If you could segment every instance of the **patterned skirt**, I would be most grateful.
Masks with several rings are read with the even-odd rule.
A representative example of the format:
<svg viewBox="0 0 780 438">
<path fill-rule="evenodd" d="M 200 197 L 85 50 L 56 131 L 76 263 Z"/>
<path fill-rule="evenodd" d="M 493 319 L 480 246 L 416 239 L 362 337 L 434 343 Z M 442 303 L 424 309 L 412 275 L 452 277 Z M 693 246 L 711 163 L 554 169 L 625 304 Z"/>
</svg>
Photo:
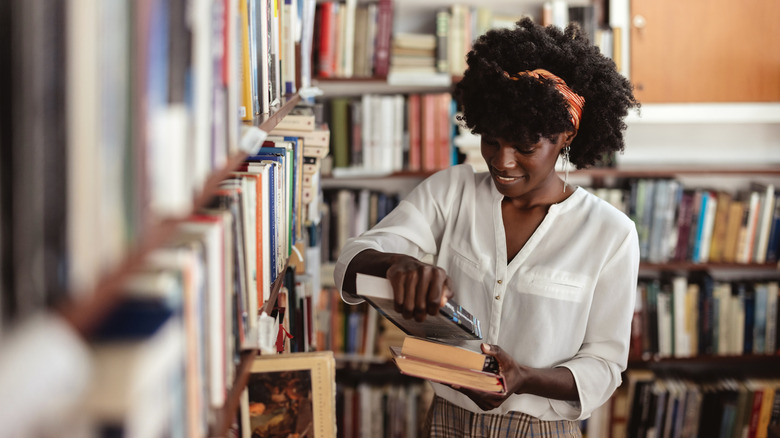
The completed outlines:
<svg viewBox="0 0 780 438">
<path fill-rule="evenodd" d="M 578 422 L 565 420 L 555 421 L 544 421 L 520 412 L 510 412 L 504 415 L 496 414 L 478 414 L 457 406 L 440 397 L 436 396 L 428 414 L 425 433 L 432 438 L 506 438 L 510 437 L 541 438 L 559 437 L 564 438 L 581 438 L 582 434 Z"/>
</svg>

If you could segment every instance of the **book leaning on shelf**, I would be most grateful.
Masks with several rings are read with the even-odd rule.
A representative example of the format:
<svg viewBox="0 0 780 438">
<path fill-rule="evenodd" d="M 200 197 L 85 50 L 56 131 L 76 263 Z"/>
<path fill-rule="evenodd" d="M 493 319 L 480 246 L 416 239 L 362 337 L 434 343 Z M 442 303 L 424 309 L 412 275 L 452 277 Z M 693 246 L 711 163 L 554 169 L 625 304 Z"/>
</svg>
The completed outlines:
<svg viewBox="0 0 780 438">
<path fill-rule="evenodd" d="M 406 336 L 401 347 L 394 346 L 390 347 L 393 356 L 393 360 L 401 372 L 405 374 L 442 383 L 488 392 L 505 393 L 506 389 L 504 378 L 499 371 L 498 364 L 494 357 L 460 347 L 415 337 Z"/>
<path fill-rule="evenodd" d="M 384 278 L 358 273 L 356 279 L 356 288 L 358 296 L 364 299 L 377 309 L 380 314 L 389 320 L 407 334 L 423 338 L 446 339 L 482 339 L 481 325 L 478 319 L 465 309 L 452 300 L 448 300 L 439 310 L 438 315 L 426 315 L 425 321 L 419 322 L 413 319 L 407 319 L 394 309 L 393 292 L 390 281 Z"/>
<path fill-rule="evenodd" d="M 241 430 L 238 436 L 245 438 L 256 436 L 270 437 L 293 436 L 325 438 L 336 438 L 336 409 L 335 360 L 331 351 L 316 352 L 272 355 L 263 355 L 253 361 L 247 383 L 246 394 L 240 402 Z"/>
</svg>

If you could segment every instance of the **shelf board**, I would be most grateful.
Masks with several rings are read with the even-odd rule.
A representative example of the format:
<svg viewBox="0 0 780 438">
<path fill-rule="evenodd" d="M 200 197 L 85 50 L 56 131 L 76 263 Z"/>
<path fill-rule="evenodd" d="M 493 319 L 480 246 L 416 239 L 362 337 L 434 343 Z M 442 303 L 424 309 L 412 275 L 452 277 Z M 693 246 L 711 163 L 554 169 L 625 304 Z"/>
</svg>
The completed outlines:
<svg viewBox="0 0 780 438">
<path fill-rule="evenodd" d="M 702 355 L 684 358 L 663 358 L 655 357 L 645 360 L 629 359 L 628 368 L 644 368 L 663 373 L 668 373 L 674 375 L 681 375 L 688 374 L 701 376 L 720 377 L 724 375 L 749 375 L 753 376 L 762 375 L 775 377 L 780 376 L 780 354 L 769 355 L 749 354 L 747 355 L 730 355 L 726 356 L 712 355 Z"/>
<path fill-rule="evenodd" d="M 58 309 L 62 316 L 84 337 L 88 337 L 101 321 L 120 300 L 122 292 L 122 286 L 129 276 L 143 266 L 145 258 L 151 251 L 164 245 L 174 235 L 176 230 L 191 214 L 182 217 L 168 218 L 161 218 L 151 225 L 148 228 L 116 266 L 96 281 L 94 288 L 90 291 L 81 291 L 70 294 L 76 299 L 63 302 Z M 225 165 L 212 172 L 197 195 L 193 199 L 191 213 L 195 213 L 209 202 L 219 185 L 248 155 L 244 152 L 238 152 L 230 157 Z M 284 102 L 270 113 L 255 120 L 254 125 L 269 133 L 292 109 L 301 99 L 298 95 L 285 96 Z"/>
<path fill-rule="evenodd" d="M 434 83 L 422 79 L 414 82 L 393 84 L 388 82 L 386 78 L 329 78 L 327 79 L 319 78 L 313 80 L 313 85 L 323 91 L 325 97 L 342 96 L 359 96 L 365 94 L 399 94 L 444 92 L 451 89 L 451 80 L 448 84 Z"/>
<path fill-rule="evenodd" d="M 581 176 L 593 178 L 673 178 L 679 176 L 706 176 L 710 175 L 727 176 L 755 175 L 772 176 L 780 176 L 780 164 L 756 165 L 733 165 L 729 166 L 719 165 L 672 165 L 660 164 L 634 165 L 628 165 L 610 168 L 594 168 L 570 170 L 569 176 Z M 408 171 L 388 172 L 384 173 L 350 168 L 342 169 L 336 168 L 331 175 L 323 176 L 323 181 L 333 184 L 340 180 L 373 179 L 404 178 L 416 178 L 423 179 L 436 172 L 430 171 Z"/>
<path fill-rule="evenodd" d="M 635 124 L 773 124 L 780 123 L 780 103 L 676 103 L 674 104 L 644 104 L 639 111 L 631 111 L 625 121 L 629 126 Z"/>
<path fill-rule="evenodd" d="M 688 261 L 680 262 L 652 263 L 642 262 L 639 269 L 669 271 L 679 270 L 682 271 L 703 271 L 717 269 L 737 269 L 742 270 L 749 269 L 765 271 L 772 270 L 780 271 L 780 264 L 776 263 L 768 263 L 760 264 L 752 263 L 748 264 L 734 263 L 696 263 Z"/>
<path fill-rule="evenodd" d="M 655 164 L 649 163 L 644 165 L 625 165 L 612 168 L 594 168 L 574 170 L 570 171 L 569 175 L 596 177 L 641 178 L 671 178 L 682 175 L 699 175 L 703 176 L 712 175 L 730 175 L 734 176 L 745 175 L 757 175 L 780 176 L 780 165 L 738 165 L 683 165 Z"/>
<path fill-rule="evenodd" d="M 269 114 L 258 115 L 254 120 L 252 124 L 269 133 L 290 111 L 293 108 L 302 100 L 298 94 L 291 94 L 283 97 L 281 104 L 277 107 L 272 108 Z"/>
</svg>

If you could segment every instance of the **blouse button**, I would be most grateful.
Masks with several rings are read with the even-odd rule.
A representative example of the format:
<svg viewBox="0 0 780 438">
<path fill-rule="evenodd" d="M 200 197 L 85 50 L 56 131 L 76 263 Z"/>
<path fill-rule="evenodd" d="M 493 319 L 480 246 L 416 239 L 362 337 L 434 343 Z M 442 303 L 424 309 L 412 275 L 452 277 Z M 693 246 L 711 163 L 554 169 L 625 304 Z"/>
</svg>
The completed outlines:
<svg viewBox="0 0 780 438">
<path fill-rule="evenodd" d="M 496 300 L 500 300 L 500 295 L 496 295 L 495 298 Z"/>
<path fill-rule="evenodd" d="M 498 284 L 502 284 L 502 280 L 498 280 L 498 282 L 497 280 Z"/>
</svg>

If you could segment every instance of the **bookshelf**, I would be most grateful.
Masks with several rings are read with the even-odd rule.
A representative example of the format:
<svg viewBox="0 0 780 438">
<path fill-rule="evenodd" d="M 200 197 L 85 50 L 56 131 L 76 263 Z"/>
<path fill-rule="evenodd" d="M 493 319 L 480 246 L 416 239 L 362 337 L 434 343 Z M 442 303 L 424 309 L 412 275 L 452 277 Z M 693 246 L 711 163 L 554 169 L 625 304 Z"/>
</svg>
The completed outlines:
<svg viewBox="0 0 780 438">
<path fill-rule="evenodd" d="M 690 86 L 692 94 L 679 93 L 648 96 L 640 111 L 627 116 L 626 153 L 616 156 L 616 167 L 574 170 L 569 173 L 569 180 L 584 187 L 604 188 L 624 187 L 626 181 L 644 179 L 678 179 L 685 187 L 736 192 L 747 188 L 752 181 L 780 185 L 780 151 L 777 141 L 780 137 L 780 108 L 772 91 L 757 97 L 751 80 L 728 91 L 736 94 L 726 98 L 717 95 L 713 86 L 706 90 Z M 608 6 L 609 24 L 622 30 L 621 45 L 615 48 L 615 58 L 620 70 L 634 81 L 643 81 L 642 87 L 648 94 L 658 78 L 647 76 L 647 60 L 657 65 L 658 56 L 649 56 L 638 44 L 660 44 L 667 52 L 673 47 L 674 56 L 687 57 L 679 42 L 669 43 L 670 36 L 683 31 L 675 26 L 667 36 L 652 35 L 656 41 L 647 41 L 632 21 L 640 1 L 614 0 L 607 2 L 592 2 Z M 780 358 L 777 353 L 762 355 L 702 355 L 690 358 L 658 357 L 629 361 L 629 370 L 649 368 L 665 375 L 674 374 L 703 377 L 725 370 L 744 377 L 776 377 Z M 780 269 L 777 262 L 759 263 L 743 263 L 643 260 L 640 267 L 640 275 L 652 278 L 674 274 L 685 275 L 711 272 L 727 279 L 780 280 Z M 388 193 L 408 193 L 415 184 L 432 173 L 424 171 L 363 169 L 359 167 L 335 170 L 323 179 L 323 188 L 334 191 L 346 189 L 358 192 L 363 189 L 384 191 Z M 324 91 L 323 102 L 335 97 L 358 99 L 364 94 L 401 95 L 447 92 L 448 87 L 439 85 L 395 84 L 383 77 L 355 77 L 351 78 L 315 78 L 315 84 Z M 435 10 L 448 8 L 457 2 L 446 0 L 425 3 L 397 0 L 394 32 L 435 32 Z M 543 1 L 514 2 L 515 11 L 540 16 Z M 719 50 L 706 45 L 704 38 L 687 38 L 698 53 L 711 53 Z M 666 78 L 689 86 L 691 74 L 688 69 L 677 70 Z M 708 33 L 718 20 L 729 20 L 728 13 L 703 25 Z M 703 2 L 695 2 L 684 7 L 701 10 L 713 8 Z M 652 5 L 654 9 L 672 8 L 676 4 L 672 0 Z M 498 9 L 505 8 L 508 2 L 498 0 L 483 3 Z M 735 20 L 739 21 L 756 10 L 742 7 Z M 654 16 L 654 20 L 672 21 L 678 14 L 666 12 L 665 16 Z M 694 33 L 699 29 L 683 19 L 679 25 Z M 352 381 L 361 377 L 345 372 L 341 379 Z M 765 31 L 759 37 L 747 32 L 762 47 Z M 457 83 L 458 75 L 451 75 L 450 83 Z M 770 45 L 776 44 L 773 30 Z M 654 23 L 657 29 L 667 26 Z"/>
<path fill-rule="evenodd" d="M 295 44 L 305 43 L 304 30 L 312 25 L 303 12 L 264 0 L 205 0 L 85 1 L 5 2 L 2 7 L 0 57 L 3 61 L 0 142 L 0 353 L 2 436 L 46 436 L 41 427 L 57 427 L 57 434 L 99 434 L 109 429 L 119 434 L 141 429 L 158 436 L 230 436 L 238 432 L 242 398 L 255 359 L 260 356 L 258 314 L 274 314 L 291 287 L 285 274 L 295 263 L 288 258 L 310 230 L 303 225 L 303 209 L 317 209 L 319 200 L 302 201 L 304 188 L 314 189 L 303 177 L 304 144 L 297 135 L 273 136 L 272 132 L 308 103 L 305 75 L 296 75 Z M 271 241 L 272 234 L 290 246 L 272 249 L 279 262 L 266 289 L 259 282 L 261 262 L 271 258 L 259 242 Z M 52 327 L 60 329 L 52 339 L 68 338 L 68 345 L 19 344 L 19 339 Z M 257 7 L 250 23 L 269 31 L 239 43 L 250 22 L 245 6 Z M 42 270 L 20 271 L 36 256 L 46 258 L 47 279 L 35 278 Z M 71 372 L 74 386 L 59 394 L 46 379 L 68 381 Z M 30 379 L 22 399 L 3 385 Z M 53 418 L 49 401 L 68 403 L 64 418 Z M 278 38 L 280 53 L 261 50 L 261 39 Z M 271 145 L 287 151 L 278 161 L 269 157 Z M 260 185 L 263 166 L 277 186 Z M 29 373 L 22 375 L 14 365 L 28 357 Z M 257 78 L 262 63 L 279 75 Z M 255 55 L 254 64 L 239 55 L 241 47 Z M 42 314 L 60 325 L 37 325 Z M 138 404 L 151 400 L 148 411 L 138 414 Z M 126 388 L 133 383 L 141 385 L 129 396 Z M 264 210 L 257 208 L 266 196 L 271 199 Z M 261 9 L 272 13 L 260 24 Z M 274 224 L 271 231 L 262 224 L 263 217 Z M 125 375 L 112 380 L 111 368 Z M 236 173 L 248 166 L 249 176 Z M 299 0 L 312 8 L 315 1 Z"/>
<path fill-rule="evenodd" d="M 154 249 L 163 246 L 177 228 L 187 217 L 203 208 L 214 195 L 220 182 L 225 180 L 248 156 L 244 151 L 229 157 L 227 164 L 210 174 L 203 187 L 194 198 L 190 214 L 177 218 L 163 218 L 153 225 L 139 238 L 135 248 L 131 249 L 118 265 L 99 278 L 93 291 L 74 293 L 74 296 L 89 297 L 82 300 L 63 304 L 59 312 L 83 335 L 88 337 L 94 327 L 118 301 L 122 292 L 121 286 L 130 275 L 142 265 L 146 256 Z M 286 97 L 284 104 L 267 115 L 258 117 L 254 124 L 267 133 L 301 100 L 298 95 Z M 273 289 L 278 293 L 278 286 Z"/>
</svg>

